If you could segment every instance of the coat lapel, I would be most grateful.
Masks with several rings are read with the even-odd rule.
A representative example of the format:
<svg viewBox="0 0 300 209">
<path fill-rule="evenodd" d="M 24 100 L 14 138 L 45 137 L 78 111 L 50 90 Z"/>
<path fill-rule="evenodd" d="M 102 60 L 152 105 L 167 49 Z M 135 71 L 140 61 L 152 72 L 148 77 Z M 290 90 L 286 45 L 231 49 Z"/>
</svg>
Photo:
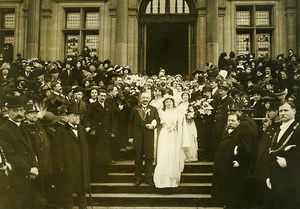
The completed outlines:
<svg viewBox="0 0 300 209">
<path fill-rule="evenodd" d="M 16 126 L 18 126 L 11 121 L 8 121 L 8 125 L 10 128 L 13 135 L 15 135 L 15 137 L 23 143 L 27 148 L 31 150 L 31 144 L 27 136 L 28 135 L 26 135 L 22 133 L 23 129 L 24 128 L 18 127 L 14 127 Z"/>
</svg>

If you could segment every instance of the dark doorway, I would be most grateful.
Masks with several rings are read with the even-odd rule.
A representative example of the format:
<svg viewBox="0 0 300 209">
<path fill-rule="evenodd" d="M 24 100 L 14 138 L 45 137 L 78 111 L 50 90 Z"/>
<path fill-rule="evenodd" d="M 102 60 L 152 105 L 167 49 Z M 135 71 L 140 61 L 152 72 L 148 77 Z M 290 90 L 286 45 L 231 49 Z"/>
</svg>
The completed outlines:
<svg viewBox="0 0 300 209">
<path fill-rule="evenodd" d="M 188 24 L 183 24 L 171 23 L 167 24 L 157 23 L 158 24 L 152 23 L 154 24 L 147 24 L 147 38 L 146 45 L 147 43 L 146 60 L 146 71 L 147 75 L 158 74 L 160 68 L 164 68 L 167 74 L 171 75 L 180 74 L 184 76 L 188 74 Z"/>
</svg>

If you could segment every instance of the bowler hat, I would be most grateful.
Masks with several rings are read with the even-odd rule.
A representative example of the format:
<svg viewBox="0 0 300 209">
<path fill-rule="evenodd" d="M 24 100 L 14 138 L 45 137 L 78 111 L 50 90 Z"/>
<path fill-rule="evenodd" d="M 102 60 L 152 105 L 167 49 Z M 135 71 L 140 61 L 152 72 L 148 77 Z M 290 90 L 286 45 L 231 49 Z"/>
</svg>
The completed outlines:
<svg viewBox="0 0 300 209">
<path fill-rule="evenodd" d="M 5 106 L 9 108 L 15 108 L 24 107 L 25 105 L 25 101 L 24 97 L 20 96 L 11 96 L 7 98 L 6 104 Z"/>
</svg>

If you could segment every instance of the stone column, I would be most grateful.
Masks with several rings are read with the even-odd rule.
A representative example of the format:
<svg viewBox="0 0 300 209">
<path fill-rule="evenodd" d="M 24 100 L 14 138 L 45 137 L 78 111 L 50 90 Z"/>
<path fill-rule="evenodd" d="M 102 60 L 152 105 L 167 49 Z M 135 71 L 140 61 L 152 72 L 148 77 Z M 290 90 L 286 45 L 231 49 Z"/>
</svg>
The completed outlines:
<svg viewBox="0 0 300 209">
<path fill-rule="evenodd" d="M 288 50 L 289 48 L 293 49 L 296 53 L 297 49 L 297 39 L 296 35 L 297 33 L 296 29 L 297 21 L 296 11 L 297 5 L 295 0 L 287 0 L 286 6 L 287 10 L 287 14 L 286 12 L 287 18 L 287 46 Z"/>
<path fill-rule="evenodd" d="M 218 14 L 218 0 L 208 0 L 206 1 L 207 5 L 207 40 L 206 38 L 207 44 L 207 62 L 211 62 L 215 65 L 217 65 L 219 54 L 219 48 L 218 37 L 219 33 Z"/>
<path fill-rule="evenodd" d="M 40 39 L 39 35 L 40 31 L 40 8 L 41 0 L 31 0 L 28 4 L 28 23 L 27 34 L 26 53 L 26 57 L 29 58 L 35 57 L 39 57 L 39 45 Z"/>
<path fill-rule="evenodd" d="M 298 28 L 297 35 L 297 40 L 298 46 L 297 55 L 300 55 L 300 3 L 298 0 L 297 2 L 297 30 Z"/>
<path fill-rule="evenodd" d="M 127 59 L 128 49 L 127 51 L 128 45 L 128 0 L 117 0 L 117 5 L 116 24 L 116 63 L 114 64 L 123 65 L 127 65 Z"/>
</svg>

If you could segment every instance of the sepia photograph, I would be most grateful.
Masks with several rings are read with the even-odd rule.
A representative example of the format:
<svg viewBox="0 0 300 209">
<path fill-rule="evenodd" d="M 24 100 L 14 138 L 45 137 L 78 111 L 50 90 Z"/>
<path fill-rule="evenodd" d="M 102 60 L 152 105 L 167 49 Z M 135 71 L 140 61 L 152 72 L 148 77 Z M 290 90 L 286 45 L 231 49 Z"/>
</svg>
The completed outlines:
<svg viewBox="0 0 300 209">
<path fill-rule="evenodd" d="M 300 209 L 300 26 L 300 0 L 0 0 L 0 209 Z"/>
</svg>

